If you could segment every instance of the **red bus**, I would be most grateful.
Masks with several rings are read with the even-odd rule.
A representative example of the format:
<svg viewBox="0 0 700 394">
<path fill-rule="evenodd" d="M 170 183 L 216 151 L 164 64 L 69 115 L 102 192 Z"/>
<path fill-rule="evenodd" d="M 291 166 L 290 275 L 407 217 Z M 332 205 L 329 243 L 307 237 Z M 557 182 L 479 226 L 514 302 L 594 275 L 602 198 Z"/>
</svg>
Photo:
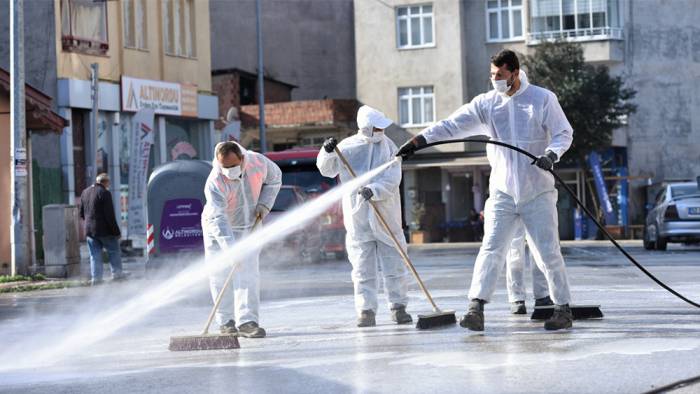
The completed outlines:
<svg viewBox="0 0 700 394">
<path fill-rule="evenodd" d="M 311 198 L 323 193 L 337 185 L 338 179 L 327 178 L 321 175 L 316 165 L 319 148 L 305 147 L 303 148 L 295 148 L 278 152 L 269 152 L 265 155 L 279 166 L 283 174 L 283 185 L 297 186 Z M 334 256 L 338 258 L 345 258 L 345 231 L 343 220 L 341 202 L 339 201 L 322 214 L 321 220 L 322 232 L 322 253 L 326 256 Z"/>
</svg>

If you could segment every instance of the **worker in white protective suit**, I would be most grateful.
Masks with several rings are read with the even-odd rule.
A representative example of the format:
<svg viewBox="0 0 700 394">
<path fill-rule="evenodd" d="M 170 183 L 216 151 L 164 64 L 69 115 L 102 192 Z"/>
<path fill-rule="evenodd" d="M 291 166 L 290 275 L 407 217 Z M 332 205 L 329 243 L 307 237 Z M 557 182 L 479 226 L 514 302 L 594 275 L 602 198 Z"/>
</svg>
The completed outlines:
<svg viewBox="0 0 700 394">
<path fill-rule="evenodd" d="M 525 229 L 521 221 L 517 225 L 511 245 L 507 253 L 506 262 L 506 278 L 509 302 L 511 303 L 511 313 L 516 314 L 526 314 L 527 310 L 525 304 L 526 293 L 525 286 L 525 272 L 531 269 L 533 288 L 533 295 L 535 299 L 535 307 L 553 305 L 549 293 L 548 285 L 545 275 L 534 263 L 526 239 Z"/>
<path fill-rule="evenodd" d="M 571 297 L 564 263 L 559 244 L 557 211 L 556 207 L 557 195 L 553 176 L 548 172 L 570 146 L 573 138 L 573 131 L 554 93 L 546 89 L 529 84 L 525 74 L 520 68 L 517 56 L 513 51 L 503 50 L 491 59 L 492 90 L 476 97 L 447 118 L 430 126 L 400 148 L 399 155 L 407 158 L 419 147 L 432 142 L 481 135 L 519 147 L 537 156 L 532 164 L 527 156 L 507 148 L 491 144 L 487 144 L 487 157 L 492 168 L 490 179 L 490 196 L 485 205 L 485 232 L 482 245 L 476 261 L 469 294 L 470 302 L 467 314 L 460 320 L 460 326 L 480 332 L 484 329 L 483 305 L 491 299 L 501 269 L 506 261 L 506 257 L 519 219 L 524 225 L 536 263 L 545 274 L 555 307 L 552 317 L 545 321 L 545 329 L 552 330 L 571 328 L 573 318 L 569 304 Z"/>
<path fill-rule="evenodd" d="M 412 317 L 406 311 L 407 301 L 408 272 L 389 235 L 379 221 L 368 200 L 373 201 L 388 223 L 393 233 L 405 251 L 406 245 L 402 227 L 399 185 L 401 181 L 401 166 L 397 163 L 376 176 L 368 184 L 357 191 L 343 197 L 342 204 L 346 233 L 346 245 L 348 257 L 352 266 L 352 278 L 354 286 L 355 305 L 358 316 L 357 327 L 376 326 L 375 317 L 377 310 L 377 269 L 380 264 L 393 321 L 399 324 L 412 323 Z M 398 148 L 384 133 L 384 129 L 393 123 L 384 114 L 368 106 L 362 106 L 357 113 L 358 133 L 338 143 L 334 138 L 329 138 L 324 144 L 317 158 L 317 165 L 322 175 L 331 178 L 339 176 L 341 182 L 351 181 L 352 177 L 334 151 L 337 147 L 355 172 L 359 176 L 394 159 Z"/>
<path fill-rule="evenodd" d="M 236 242 L 251 232 L 259 217 L 261 221 L 269 212 L 274 203 L 281 186 L 281 171 L 277 165 L 261 154 L 246 150 L 235 142 L 230 141 L 217 144 L 212 169 L 207 180 L 204 191 L 206 199 L 201 218 L 205 251 L 206 264 L 216 264 L 216 273 L 210 275 L 210 289 L 212 297 L 215 301 L 223 286 L 235 257 L 226 255 L 226 250 L 234 246 Z M 216 318 L 222 333 L 236 333 L 240 336 L 251 338 L 261 338 L 266 335 L 265 330 L 258 325 L 259 295 L 259 251 L 253 255 L 235 263 L 239 265 L 216 313 Z M 236 329 L 236 321 L 240 323 Z"/>
</svg>

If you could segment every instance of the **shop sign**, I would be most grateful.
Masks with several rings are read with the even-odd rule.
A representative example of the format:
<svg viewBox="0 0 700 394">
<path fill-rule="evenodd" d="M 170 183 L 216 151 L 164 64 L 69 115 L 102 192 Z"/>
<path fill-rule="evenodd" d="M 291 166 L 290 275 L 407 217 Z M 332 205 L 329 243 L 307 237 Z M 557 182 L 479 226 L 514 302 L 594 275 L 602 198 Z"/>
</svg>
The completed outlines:
<svg viewBox="0 0 700 394">
<path fill-rule="evenodd" d="M 139 79 L 123 76 L 121 80 L 121 96 L 122 110 L 126 112 L 135 112 L 141 109 L 152 109 L 156 114 L 181 116 L 186 117 L 197 117 L 197 86 L 192 84 L 184 84 L 160 81 Z"/>
</svg>

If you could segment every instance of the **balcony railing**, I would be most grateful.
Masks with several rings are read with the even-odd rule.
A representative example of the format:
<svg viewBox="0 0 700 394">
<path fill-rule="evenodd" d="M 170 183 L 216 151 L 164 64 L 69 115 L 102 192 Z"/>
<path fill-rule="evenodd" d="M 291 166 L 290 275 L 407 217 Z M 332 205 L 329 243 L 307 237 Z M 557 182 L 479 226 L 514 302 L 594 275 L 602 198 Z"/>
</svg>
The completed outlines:
<svg viewBox="0 0 700 394">
<path fill-rule="evenodd" d="M 528 44 L 536 44 L 542 41 L 552 41 L 561 39 L 569 41 L 584 41 L 607 40 L 623 40 L 623 28 L 601 27 L 597 28 L 583 28 L 567 30 L 548 31 L 538 32 L 531 32 L 527 34 L 527 40 Z"/>
</svg>

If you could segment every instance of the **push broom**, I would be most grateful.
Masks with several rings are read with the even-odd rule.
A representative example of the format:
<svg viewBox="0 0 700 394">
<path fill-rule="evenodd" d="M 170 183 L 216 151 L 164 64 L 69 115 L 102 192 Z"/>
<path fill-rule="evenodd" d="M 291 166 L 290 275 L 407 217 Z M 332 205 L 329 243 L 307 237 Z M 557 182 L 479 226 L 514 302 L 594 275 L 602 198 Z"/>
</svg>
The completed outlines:
<svg viewBox="0 0 700 394">
<path fill-rule="evenodd" d="M 455 311 L 444 311 L 439 309 L 428 291 L 407 254 L 390 228 L 374 201 L 368 200 L 380 222 L 392 240 L 397 251 L 401 256 L 404 262 L 413 274 L 426 297 L 431 304 L 433 309 L 433 313 L 424 315 L 418 315 L 418 320 L 416 326 L 419 329 L 427 329 L 449 325 L 456 324 L 456 320 Z M 354 179 L 356 174 L 336 145 L 335 151 L 346 169 Z"/>
<path fill-rule="evenodd" d="M 209 329 L 216 313 L 222 300 L 223 296 L 231 282 L 234 274 L 240 263 L 236 261 L 231 268 L 223 286 L 219 292 L 216 299 L 207 321 L 201 334 L 197 335 L 183 336 L 174 336 L 170 338 L 169 350 L 174 351 L 187 351 L 204 350 L 227 349 L 234 349 L 241 348 L 236 333 L 230 334 L 210 334 Z M 258 216 L 253 227 L 255 229 L 262 219 Z"/>
</svg>

